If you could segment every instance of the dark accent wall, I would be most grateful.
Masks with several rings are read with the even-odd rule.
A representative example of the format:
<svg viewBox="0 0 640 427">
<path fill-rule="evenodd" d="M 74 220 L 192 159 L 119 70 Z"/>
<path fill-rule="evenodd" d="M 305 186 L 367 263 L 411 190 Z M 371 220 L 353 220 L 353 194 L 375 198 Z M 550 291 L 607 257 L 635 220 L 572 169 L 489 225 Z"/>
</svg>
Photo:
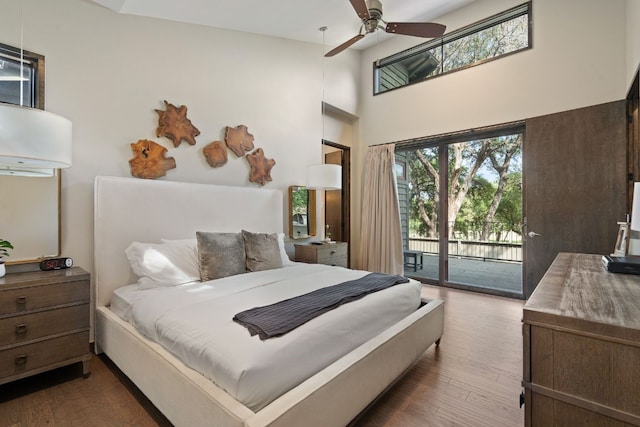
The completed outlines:
<svg viewBox="0 0 640 427">
<path fill-rule="evenodd" d="M 559 252 L 571 252 L 608 254 L 613 251 L 617 235 L 617 221 L 625 221 L 626 207 L 626 126 L 625 101 L 614 102 L 533 118 L 526 120 L 523 160 L 525 209 L 529 231 L 535 231 L 542 236 L 527 239 L 525 243 L 526 266 L 525 271 L 525 295 L 529 296 Z"/>
</svg>

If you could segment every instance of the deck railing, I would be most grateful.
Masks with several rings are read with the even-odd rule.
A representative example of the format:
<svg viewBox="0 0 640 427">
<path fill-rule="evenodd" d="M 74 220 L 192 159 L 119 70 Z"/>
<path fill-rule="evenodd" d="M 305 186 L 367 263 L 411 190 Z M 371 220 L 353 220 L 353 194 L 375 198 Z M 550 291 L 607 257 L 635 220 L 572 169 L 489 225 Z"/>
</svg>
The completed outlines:
<svg viewBox="0 0 640 427">
<path fill-rule="evenodd" d="M 522 243 L 490 242 L 474 241 L 458 239 L 453 239 L 449 241 L 448 250 L 450 256 L 455 256 L 463 258 L 470 258 L 486 260 L 496 260 L 508 262 L 522 262 Z M 409 249 L 416 250 L 429 254 L 439 254 L 439 240 L 434 238 L 423 238 L 409 237 Z"/>
</svg>

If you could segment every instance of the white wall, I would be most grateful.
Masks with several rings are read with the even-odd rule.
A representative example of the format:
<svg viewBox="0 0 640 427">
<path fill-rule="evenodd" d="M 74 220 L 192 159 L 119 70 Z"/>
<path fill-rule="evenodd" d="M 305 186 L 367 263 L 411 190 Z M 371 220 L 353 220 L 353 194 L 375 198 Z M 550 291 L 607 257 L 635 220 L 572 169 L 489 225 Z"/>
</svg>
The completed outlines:
<svg viewBox="0 0 640 427">
<path fill-rule="evenodd" d="M 362 52 L 350 50 L 323 61 L 320 44 L 311 44 L 113 13 L 87 0 L 24 0 L 24 48 L 46 55 L 46 109 L 72 119 L 74 126 L 73 167 L 63 172 L 63 254 L 75 258 L 76 264 L 92 270 L 93 180 L 96 175 L 129 176 L 130 143 L 149 138 L 167 147 L 179 166 L 162 179 L 250 186 L 246 161 L 231 154 L 228 165 L 212 170 L 204 161 L 200 150 L 209 142 L 222 139 L 224 126 L 247 125 L 268 157 L 277 160 L 268 188 L 285 188 L 305 181 L 305 165 L 321 161 L 321 99 L 360 118 L 351 129 L 353 178 L 352 229 L 357 247 L 359 230 L 362 163 L 366 146 L 522 119 L 623 98 L 639 60 L 640 33 L 635 24 L 640 13 L 637 0 L 533 0 L 534 50 L 373 97 L 372 92 L 372 61 L 420 43 L 416 38 L 400 36 Z M 163 107 L 163 100 L 189 107 L 189 116 L 201 132 L 197 145 L 174 148 L 169 140 L 154 137 L 158 119 L 154 109 Z M 454 30 L 521 3 L 517 0 L 481 0 L 436 20 Z M 0 0 L 3 22 L 0 35 L 1 43 L 20 45 L 20 1 Z"/>
<path fill-rule="evenodd" d="M 627 10 L 626 15 L 627 19 L 626 23 L 627 35 L 627 81 L 629 85 L 631 84 L 640 64 L 640 27 L 638 23 L 640 20 L 640 3 L 636 0 L 627 0 Z"/>
<path fill-rule="evenodd" d="M 74 258 L 76 264 L 91 271 L 93 267 L 93 182 L 96 175 L 130 176 L 129 161 L 132 156 L 130 144 L 140 139 L 151 139 L 169 149 L 168 155 L 176 158 L 177 168 L 167 172 L 166 180 L 215 183 L 239 186 L 258 186 L 248 181 L 249 163 L 229 152 L 229 164 L 217 169 L 210 168 L 202 155 L 202 148 L 211 141 L 224 139 L 224 126 L 247 125 L 255 140 L 256 147 L 262 147 L 267 157 L 276 160 L 267 188 L 278 188 L 285 192 L 289 185 L 304 183 L 306 165 L 321 161 L 322 49 L 319 45 L 134 16 L 121 15 L 86 0 L 24 0 L 24 48 L 46 56 L 46 109 L 69 118 L 73 123 L 73 166 L 63 172 L 62 205 L 62 254 Z M 194 147 L 183 143 L 176 149 L 168 139 L 155 137 L 158 116 L 153 109 L 164 109 L 163 100 L 188 107 L 188 116 L 201 133 Z M 327 66 L 326 74 L 341 90 L 325 92 L 326 99 L 351 111 L 357 108 L 359 54 L 348 53 Z M 0 0 L 3 26 L 0 30 L 0 42 L 20 46 L 20 1 Z"/>
<path fill-rule="evenodd" d="M 625 97 L 628 84 L 626 61 L 626 19 L 627 5 L 625 0 L 533 0 L 533 49 L 484 64 L 376 96 L 372 96 L 372 62 L 421 43 L 418 39 L 405 36 L 397 36 L 384 43 L 364 51 L 360 78 L 361 102 L 360 117 L 362 137 L 361 155 L 368 145 L 393 142 L 520 120 L 527 118 L 621 99 Z M 437 19 L 448 27 L 447 32 L 463 27 L 522 3 L 522 0 L 482 0 Z M 360 199 L 361 188 L 357 186 L 354 197 Z M 355 244 L 359 244 L 359 235 L 354 235 Z M 360 218 L 360 212 L 353 212 L 353 217 Z M 362 170 L 354 170 L 354 174 L 362 174 Z"/>
<path fill-rule="evenodd" d="M 533 5 L 533 49 L 482 65 L 376 96 L 371 96 L 372 80 L 371 64 L 377 59 L 419 43 L 405 37 L 368 50 L 364 53 L 361 74 L 362 108 L 360 115 L 363 124 L 363 140 L 367 145 L 383 143 L 502 123 L 624 98 L 627 84 L 625 50 L 626 2 L 622 0 L 605 1 L 599 0 L 534 0 Z M 486 0 L 457 11 L 438 20 L 448 26 L 449 31 L 474 22 L 520 3 L 512 0 Z"/>
</svg>

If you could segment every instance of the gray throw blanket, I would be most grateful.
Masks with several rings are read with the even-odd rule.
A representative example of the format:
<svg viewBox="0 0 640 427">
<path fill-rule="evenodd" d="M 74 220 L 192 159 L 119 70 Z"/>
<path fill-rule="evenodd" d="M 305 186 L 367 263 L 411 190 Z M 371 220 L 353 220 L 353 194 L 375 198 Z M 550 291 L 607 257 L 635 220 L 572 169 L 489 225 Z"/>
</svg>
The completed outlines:
<svg viewBox="0 0 640 427">
<path fill-rule="evenodd" d="M 318 316 L 342 305 L 362 298 L 368 294 L 402 283 L 408 283 L 408 279 L 401 276 L 378 273 L 371 273 L 361 278 L 319 289 L 309 293 L 278 302 L 267 306 L 253 308 L 234 315 L 233 320 L 247 327 L 252 336 L 258 334 L 261 340 L 283 335 Z"/>
</svg>

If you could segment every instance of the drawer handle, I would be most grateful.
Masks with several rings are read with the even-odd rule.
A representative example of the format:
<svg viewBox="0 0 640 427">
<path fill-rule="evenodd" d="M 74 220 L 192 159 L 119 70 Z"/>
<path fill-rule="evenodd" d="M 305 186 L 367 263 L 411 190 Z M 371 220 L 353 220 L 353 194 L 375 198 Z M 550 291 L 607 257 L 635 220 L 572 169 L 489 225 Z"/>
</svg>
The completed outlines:
<svg viewBox="0 0 640 427">
<path fill-rule="evenodd" d="M 15 330 L 16 335 L 26 335 L 27 331 L 27 324 L 23 324 L 25 323 L 16 325 Z"/>
<path fill-rule="evenodd" d="M 28 356 L 24 354 L 22 355 L 20 355 L 16 356 L 15 361 L 15 365 L 17 366 L 21 366 L 26 365 Z"/>
<path fill-rule="evenodd" d="M 335 251 L 331 251 L 330 254 L 333 255 L 337 252 Z"/>
<path fill-rule="evenodd" d="M 25 296 L 21 296 L 16 299 L 17 306 L 18 305 L 26 305 L 27 301 L 27 297 Z"/>
</svg>

